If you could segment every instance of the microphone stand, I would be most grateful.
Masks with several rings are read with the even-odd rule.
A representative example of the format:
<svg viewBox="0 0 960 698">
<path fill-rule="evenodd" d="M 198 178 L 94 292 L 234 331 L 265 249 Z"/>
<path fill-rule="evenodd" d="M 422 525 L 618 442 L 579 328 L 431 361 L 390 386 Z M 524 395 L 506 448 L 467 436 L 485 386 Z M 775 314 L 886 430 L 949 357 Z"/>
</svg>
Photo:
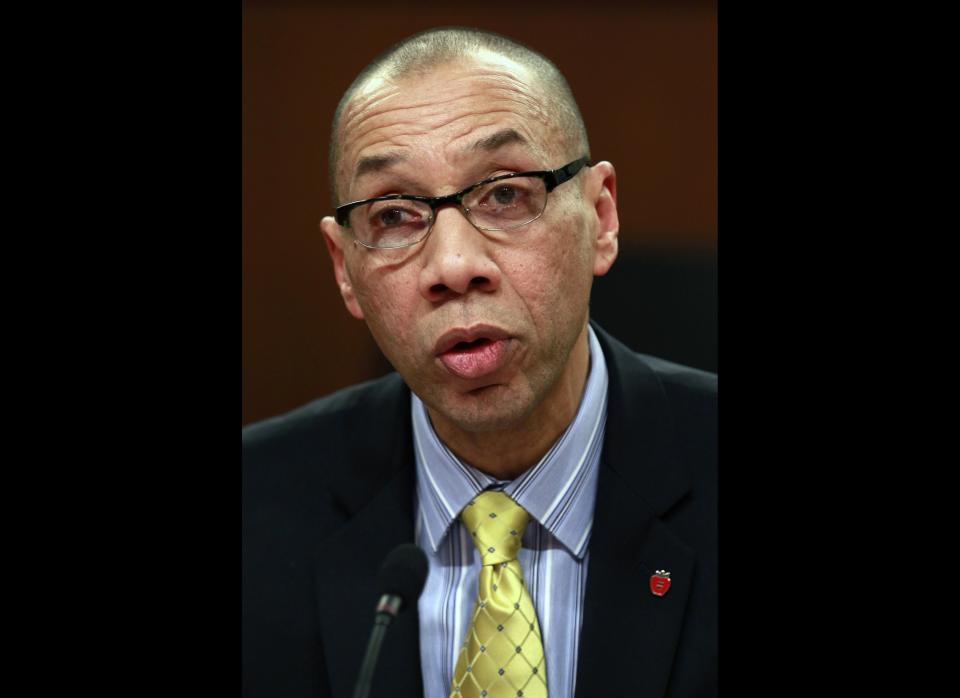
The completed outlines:
<svg viewBox="0 0 960 698">
<path fill-rule="evenodd" d="M 401 597 L 389 594 L 383 594 L 377 607 L 373 628 L 352 698 L 368 698 L 374 670 L 377 662 L 382 643 L 389 625 L 399 612 L 401 601 Z"/>
</svg>

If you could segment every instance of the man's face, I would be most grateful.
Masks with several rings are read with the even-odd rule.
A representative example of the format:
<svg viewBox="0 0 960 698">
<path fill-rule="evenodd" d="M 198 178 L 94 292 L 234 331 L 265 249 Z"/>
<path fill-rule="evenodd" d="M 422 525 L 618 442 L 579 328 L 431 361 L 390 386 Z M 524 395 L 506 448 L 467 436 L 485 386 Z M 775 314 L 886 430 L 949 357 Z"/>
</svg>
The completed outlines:
<svg viewBox="0 0 960 698">
<path fill-rule="evenodd" d="M 409 248 L 376 251 L 359 246 L 329 216 L 321 223 L 347 310 L 366 321 L 377 344 L 412 389 L 427 405 L 434 420 L 471 432 L 519 427 L 536 409 L 545 409 L 575 381 L 570 358 L 579 341 L 585 353 L 589 294 L 593 275 L 607 272 L 617 253 L 614 172 L 609 162 L 585 169 L 550 194 L 541 218 L 509 233 L 489 234 L 475 229 L 455 206 L 439 208 L 430 236 Z M 352 100 L 342 114 L 338 183 L 341 202 L 397 193 L 437 196 L 452 193 L 488 177 L 520 171 L 556 169 L 586 153 L 568 152 L 542 95 L 522 67 L 494 56 L 445 66 L 398 82 L 372 82 Z"/>
</svg>

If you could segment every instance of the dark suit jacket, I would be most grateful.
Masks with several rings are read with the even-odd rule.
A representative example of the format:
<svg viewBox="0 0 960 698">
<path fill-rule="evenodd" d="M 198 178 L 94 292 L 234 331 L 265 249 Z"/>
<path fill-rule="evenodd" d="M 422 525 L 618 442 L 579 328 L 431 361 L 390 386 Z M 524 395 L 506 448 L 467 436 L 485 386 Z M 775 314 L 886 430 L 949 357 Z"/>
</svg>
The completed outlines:
<svg viewBox="0 0 960 698">
<path fill-rule="evenodd" d="M 268 698 L 330 696 L 350 698 L 368 640 L 379 592 L 375 581 L 381 561 L 396 544 L 414 541 L 415 477 L 409 391 L 397 373 L 312 402 L 288 414 L 247 427 L 243 433 L 243 696 Z M 591 542 L 576 691 L 577 697 L 610 696 L 689 698 L 716 695 L 717 666 L 717 549 L 716 376 L 635 353 L 595 326 L 609 369 L 608 417 Z M 394 621 L 383 644 L 371 696 L 422 696 L 417 612 L 415 606 Z M 663 598 L 650 593 L 649 576 L 660 569 L 671 572 L 671 586 Z"/>
</svg>

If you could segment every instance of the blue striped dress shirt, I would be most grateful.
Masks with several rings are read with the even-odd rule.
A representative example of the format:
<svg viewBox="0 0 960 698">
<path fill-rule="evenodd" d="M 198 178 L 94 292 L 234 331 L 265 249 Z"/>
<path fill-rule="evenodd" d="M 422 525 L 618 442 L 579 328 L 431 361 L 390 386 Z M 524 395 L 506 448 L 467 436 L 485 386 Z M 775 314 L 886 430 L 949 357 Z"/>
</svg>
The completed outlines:
<svg viewBox="0 0 960 698">
<path fill-rule="evenodd" d="M 465 526 L 458 519 L 460 511 L 476 494 L 487 489 L 501 489 L 531 514 L 518 557 L 538 615 L 544 643 L 549 698 L 573 698 L 586 578 L 588 546 L 593 519 L 599 462 L 606 420 L 608 374 L 602 351 L 593 329 L 589 328 L 590 369 L 579 409 L 566 431 L 536 465 L 512 482 L 499 481 L 460 461 L 437 437 L 421 400 L 412 395 L 412 413 L 417 479 L 416 541 L 426 553 L 430 567 L 427 582 L 418 603 L 422 668 L 425 698 L 448 698 L 457 657 L 474 610 L 481 559 Z"/>
</svg>

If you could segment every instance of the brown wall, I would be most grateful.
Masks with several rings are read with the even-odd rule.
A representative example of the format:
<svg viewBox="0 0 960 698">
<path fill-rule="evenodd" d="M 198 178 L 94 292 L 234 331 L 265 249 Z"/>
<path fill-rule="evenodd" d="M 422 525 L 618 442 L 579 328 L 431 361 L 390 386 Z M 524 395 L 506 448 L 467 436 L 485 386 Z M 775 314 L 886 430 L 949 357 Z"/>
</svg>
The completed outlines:
<svg viewBox="0 0 960 698">
<path fill-rule="evenodd" d="M 593 158 L 610 160 L 617 168 L 622 245 L 626 256 L 656 249 L 678 255 L 715 250 L 717 230 L 717 28 L 714 2 L 647 3 L 636 7 L 609 7 L 603 2 L 443 3 L 422 1 L 410 3 L 360 2 L 338 4 L 245 2 L 243 12 L 243 424 L 284 411 L 320 395 L 383 372 L 384 363 L 363 324 L 350 318 L 341 304 L 317 222 L 331 212 L 326 171 L 326 149 L 332 115 L 339 97 L 362 67 L 391 43 L 430 26 L 465 25 L 501 32 L 533 46 L 553 60 L 567 76 L 587 123 Z"/>
</svg>

